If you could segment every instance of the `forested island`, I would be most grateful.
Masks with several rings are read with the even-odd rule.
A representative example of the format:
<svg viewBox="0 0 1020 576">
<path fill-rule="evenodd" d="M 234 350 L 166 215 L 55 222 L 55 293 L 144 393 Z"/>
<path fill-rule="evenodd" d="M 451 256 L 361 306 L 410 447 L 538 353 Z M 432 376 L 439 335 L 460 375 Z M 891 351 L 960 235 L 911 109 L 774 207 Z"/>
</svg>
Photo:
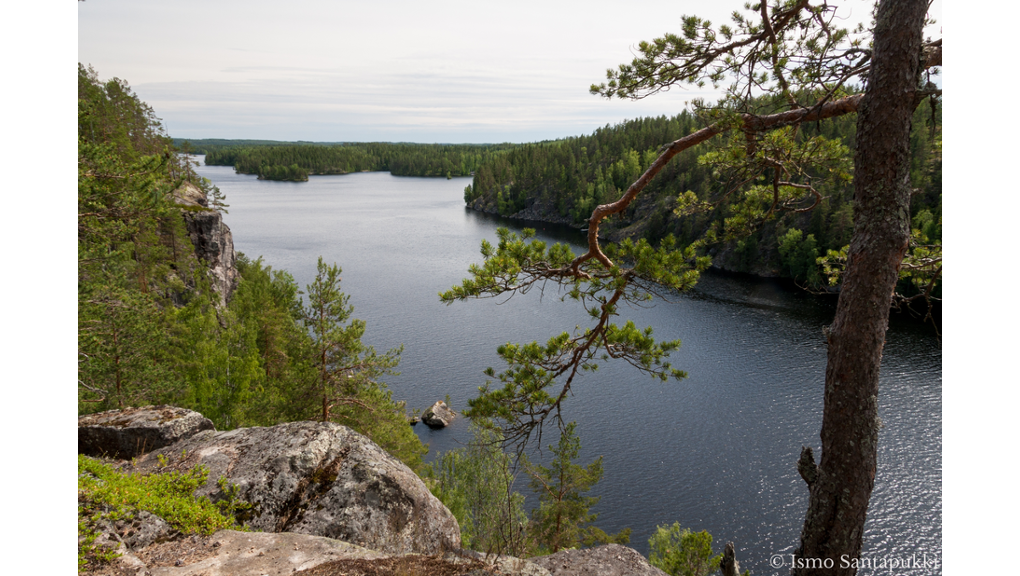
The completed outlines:
<svg viewBox="0 0 1020 576">
<path fill-rule="evenodd" d="M 462 144 L 364 143 L 340 143 L 336 144 L 243 142 L 233 145 L 228 141 L 212 140 L 181 141 L 182 149 L 205 154 L 205 162 L 209 165 L 233 166 L 238 173 L 258 175 L 259 179 L 307 181 L 308 175 L 333 175 L 367 171 L 386 171 L 399 176 L 448 177 L 470 176 L 483 164 L 500 152 L 514 148 L 513 144 L 494 144 L 490 145 Z"/>
</svg>

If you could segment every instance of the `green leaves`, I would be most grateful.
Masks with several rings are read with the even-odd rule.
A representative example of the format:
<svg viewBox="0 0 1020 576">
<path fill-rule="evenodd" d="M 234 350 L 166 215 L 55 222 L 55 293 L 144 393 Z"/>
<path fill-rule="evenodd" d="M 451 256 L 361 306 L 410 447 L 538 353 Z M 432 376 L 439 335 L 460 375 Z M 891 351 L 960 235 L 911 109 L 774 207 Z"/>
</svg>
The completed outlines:
<svg viewBox="0 0 1020 576">
<path fill-rule="evenodd" d="M 728 201 L 731 215 L 725 221 L 724 239 L 733 240 L 752 234 L 766 221 L 773 220 L 782 213 L 798 213 L 812 210 L 824 200 L 823 193 L 844 188 L 852 179 L 852 161 L 850 149 L 837 139 L 831 139 L 821 135 L 808 136 L 796 126 L 788 126 L 757 134 L 734 132 L 716 149 L 701 156 L 698 163 L 712 168 L 724 191 L 712 203 L 698 202 L 696 198 L 683 196 L 678 203 L 677 215 L 686 215 Z"/>
<path fill-rule="evenodd" d="M 431 491 L 456 517 L 460 526 L 463 547 L 487 553 L 506 554 L 523 557 L 527 548 L 526 536 L 527 518 L 524 508 L 524 496 L 513 490 L 516 476 L 510 455 L 502 452 L 503 436 L 477 420 L 472 426 L 473 437 L 468 447 L 446 452 L 425 469 L 424 477 Z"/>
<path fill-rule="evenodd" d="M 660 380 L 681 379 L 686 375 L 666 361 L 669 354 L 679 348 L 680 341 L 656 342 L 649 327 L 640 331 L 630 320 L 621 326 L 610 321 L 618 312 L 619 301 L 644 304 L 656 294 L 689 289 L 709 263 L 709 258 L 697 256 L 694 246 L 680 249 L 670 235 L 656 248 L 644 240 L 605 246 L 605 255 L 614 262 L 610 267 L 595 258 L 575 257 L 569 247 L 557 244 L 550 247 L 534 238 L 534 230 L 526 229 L 519 235 L 501 227 L 496 247 L 483 239 L 481 250 L 484 261 L 469 268 L 470 277 L 439 296 L 446 303 L 472 298 L 503 296 L 526 293 L 535 286 L 552 282 L 560 287 L 561 298 L 580 302 L 594 323 L 593 327 L 560 333 L 541 345 L 538 341 L 525 344 L 505 343 L 497 351 L 507 368 L 499 373 L 490 367 L 485 373 L 492 379 L 479 389 L 479 396 L 469 401 L 468 416 L 497 420 L 502 425 L 507 441 L 523 444 L 536 429 L 539 433 L 547 416 L 559 414 L 560 406 L 578 373 L 597 370 L 600 361 L 619 359 Z"/>
<path fill-rule="evenodd" d="M 749 111 L 748 99 L 764 90 L 783 95 L 784 104 L 791 108 L 808 107 L 826 100 L 840 86 L 855 79 L 863 79 L 871 53 L 860 47 L 862 26 L 852 31 L 838 27 L 834 7 L 826 5 L 812 6 L 805 0 L 774 0 L 770 4 L 763 1 L 756 5 L 746 4 L 747 13 L 735 12 L 731 15 L 732 24 L 717 26 L 696 16 L 682 16 L 681 34 L 668 34 L 650 41 L 641 41 L 638 46 L 639 55 L 629 63 L 607 70 L 607 82 L 590 86 L 590 93 L 608 98 L 640 99 L 677 86 L 704 87 L 707 83 L 717 88 L 730 79 L 726 97 L 741 112 Z M 807 90 L 823 90 L 827 94 L 823 98 L 801 104 L 797 95 Z"/>
<path fill-rule="evenodd" d="M 554 553 L 562 549 L 596 544 L 615 543 L 625 544 L 629 542 L 630 528 L 612 536 L 590 524 L 596 520 L 598 515 L 590 512 L 590 508 L 599 502 L 599 498 L 583 496 L 601 479 L 603 473 L 601 456 L 586 467 L 572 463 L 578 456 L 581 442 L 575 433 L 576 424 L 572 421 L 563 429 L 557 446 L 549 446 L 554 458 L 549 467 L 532 465 L 525 461 L 525 466 L 531 478 L 531 488 L 539 496 L 540 506 L 533 509 L 530 531 L 539 549 L 537 555 Z"/>
<path fill-rule="evenodd" d="M 85 539 L 79 542 L 79 569 L 84 568 L 89 562 L 98 563 L 112 559 L 113 555 L 105 553 L 93 545 L 101 522 L 131 518 L 140 511 L 147 511 L 163 519 L 175 529 L 185 533 L 199 533 L 207 535 L 221 529 L 239 528 L 230 513 L 250 507 L 246 504 L 232 501 L 226 514 L 207 498 L 194 497 L 194 491 L 206 481 L 209 471 L 200 467 L 185 471 L 166 471 L 148 475 L 124 474 L 97 460 L 79 454 L 78 459 L 78 510 L 79 532 Z M 220 487 L 227 487 L 222 481 Z"/>
<path fill-rule="evenodd" d="M 537 283 L 554 277 L 559 269 L 566 267 L 575 257 L 569 247 L 559 244 L 547 249 L 545 243 L 537 240 L 527 241 L 535 235 L 534 229 L 524 229 L 520 236 L 502 227 L 496 231 L 499 239 L 495 248 L 486 240 L 482 240 L 481 251 L 484 261 L 481 266 L 472 264 L 468 270 L 472 278 L 464 279 L 461 285 L 439 294 L 441 301 L 447 304 L 473 297 L 491 297 L 506 293 L 526 293 Z"/>
<path fill-rule="evenodd" d="M 722 558 L 722 554 L 713 555 L 711 546 L 713 538 L 707 531 L 695 532 L 680 526 L 678 521 L 671 526 L 659 526 L 649 541 L 650 550 L 649 563 L 672 576 L 706 576 L 718 569 Z"/>
<path fill-rule="evenodd" d="M 319 375 L 312 389 L 312 396 L 321 399 L 321 418 L 324 422 L 330 419 L 330 410 L 337 404 L 359 404 L 357 396 L 361 389 L 372 384 L 378 376 L 388 373 L 398 364 L 402 348 L 392 349 L 381 355 L 377 354 L 373 347 L 365 346 L 361 341 L 366 325 L 364 321 L 350 318 L 354 307 L 348 303 L 349 297 L 340 290 L 340 267 L 335 264 L 327 266 L 320 256 L 317 265 L 317 277 L 307 288 L 309 303 L 304 310 L 304 322 L 314 338 L 314 365 Z"/>
</svg>

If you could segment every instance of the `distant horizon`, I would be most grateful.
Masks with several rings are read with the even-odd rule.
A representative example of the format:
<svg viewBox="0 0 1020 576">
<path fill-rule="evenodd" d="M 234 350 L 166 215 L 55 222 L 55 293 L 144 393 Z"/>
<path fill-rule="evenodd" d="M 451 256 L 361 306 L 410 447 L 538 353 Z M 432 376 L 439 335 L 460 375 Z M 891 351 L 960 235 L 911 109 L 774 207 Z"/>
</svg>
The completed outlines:
<svg viewBox="0 0 1020 576">
<path fill-rule="evenodd" d="M 522 0 L 512 6 L 451 0 L 426 5 L 406 0 L 383 0 L 373 3 L 338 3 L 321 0 L 296 0 L 285 7 L 263 0 L 209 2 L 181 0 L 172 4 L 108 0 L 78 3 L 78 62 L 94 68 L 100 79 L 121 78 L 155 111 L 169 134 L 188 139 L 259 139 L 294 142 L 531 143 L 577 136 L 635 118 L 678 115 L 695 97 L 716 102 L 724 90 L 711 87 L 678 87 L 641 100 L 610 100 L 590 94 L 589 87 L 605 80 L 607 71 L 635 58 L 638 44 L 681 30 L 683 14 L 700 15 L 717 25 L 730 22 L 731 11 L 741 9 L 743 1 L 707 4 L 696 0 L 642 0 L 626 7 L 613 0 L 553 2 Z M 870 20 L 870 2 L 835 0 L 837 19 L 846 28 Z M 935 0 L 930 13 L 941 22 L 941 0 Z M 928 34 L 941 36 L 939 24 Z"/>
<path fill-rule="evenodd" d="M 604 124 L 593 130 L 561 137 L 527 141 L 489 141 L 485 142 L 463 141 L 422 141 L 400 140 L 308 140 L 304 139 L 294 140 L 281 140 L 269 138 L 232 138 L 210 137 L 195 138 L 169 135 L 170 138 L 176 141 L 186 141 L 190 142 L 205 141 L 246 142 L 260 142 L 284 144 L 314 144 L 318 145 L 337 144 L 367 144 L 372 143 L 395 144 L 446 145 L 456 146 L 461 145 L 468 146 L 472 145 L 476 146 L 512 144 L 519 145 L 558 141 L 592 134 L 597 130 L 614 124 Z M 648 117 L 644 116 L 635 118 L 629 118 L 616 123 L 619 124 Z"/>
</svg>

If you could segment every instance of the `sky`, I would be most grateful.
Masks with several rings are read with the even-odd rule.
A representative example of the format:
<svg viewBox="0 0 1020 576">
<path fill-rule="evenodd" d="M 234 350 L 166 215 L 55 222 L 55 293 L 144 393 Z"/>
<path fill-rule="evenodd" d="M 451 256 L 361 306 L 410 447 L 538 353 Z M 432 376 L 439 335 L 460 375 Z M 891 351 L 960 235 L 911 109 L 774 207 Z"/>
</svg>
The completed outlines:
<svg viewBox="0 0 1020 576">
<path fill-rule="evenodd" d="M 722 24 L 742 2 L 593 0 L 585 1 L 526 0 L 493 2 L 376 0 L 372 2 L 291 0 L 141 2 L 137 0 L 90 0 L 78 3 L 78 61 L 94 67 L 100 78 L 118 77 L 127 81 L 155 111 L 173 137 L 328 141 L 529 142 L 590 133 L 599 127 L 638 117 L 678 114 L 691 98 L 717 99 L 719 92 L 677 89 L 640 101 L 611 101 L 589 94 L 589 85 L 605 79 L 606 69 L 633 59 L 637 43 L 679 30 L 681 14 L 696 14 Z M 839 15 L 851 23 L 869 18 L 870 1 L 842 0 Z M 942 13 L 938 0 L 932 12 Z"/>
</svg>

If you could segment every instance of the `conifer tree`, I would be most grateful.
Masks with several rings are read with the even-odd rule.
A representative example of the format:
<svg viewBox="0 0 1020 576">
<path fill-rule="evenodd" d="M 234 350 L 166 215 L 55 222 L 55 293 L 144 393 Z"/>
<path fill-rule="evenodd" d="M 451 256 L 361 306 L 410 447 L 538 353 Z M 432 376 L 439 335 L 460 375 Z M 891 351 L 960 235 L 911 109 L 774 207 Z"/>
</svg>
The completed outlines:
<svg viewBox="0 0 1020 576">
<path fill-rule="evenodd" d="M 533 538 L 541 548 L 540 553 L 554 553 L 562 549 L 598 544 L 615 543 L 625 544 L 629 542 L 629 528 L 616 535 L 610 536 L 592 524 L 599 515 L 590 512 L 590 508 L 598 503 L 600 497 L 584 496 L 601 478 L 603 472 L 601 455 L 585 468 L 572 462 L 579 456 L 580 441 L 575 432 L 576 424 L 572 421 L 563 429 L 557 447 L 549 446 L 554 458 L 549 467 L 525 464 L 531 479 L 530 485 L 534 493 L 538 494 L 540 505 L 532 511 L 530 530 Z"/>
<path fill-rule="evenodd" d="M 317 277 L 307 288 L 309 303 L 304 309 L 304 323 L 312 335 L 312 357 L 310 364 L 316 373 L 303 401 L 305 418 L 315 413 L 322 422 L 331 421 L 346 425 L 370 438 L 413 469 L 418 469 L 427 450 L 407 424 L 404 404 L 393 400 L 391 391 L 378 378 L 385 374 L 393 374 L 403 347 L 394 348 L 381 355 L 371 346 L 366 346 L 362 341 L 366 326 L 365 321 L 351 318 L 353 306 L 348 303 L 349 297 L 340 291 L 341 268 L 335 264 L 327 266 L 320 256 L 317 265 Z"/>
</svg>

